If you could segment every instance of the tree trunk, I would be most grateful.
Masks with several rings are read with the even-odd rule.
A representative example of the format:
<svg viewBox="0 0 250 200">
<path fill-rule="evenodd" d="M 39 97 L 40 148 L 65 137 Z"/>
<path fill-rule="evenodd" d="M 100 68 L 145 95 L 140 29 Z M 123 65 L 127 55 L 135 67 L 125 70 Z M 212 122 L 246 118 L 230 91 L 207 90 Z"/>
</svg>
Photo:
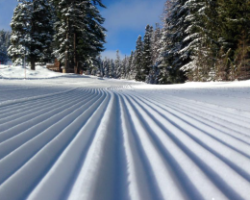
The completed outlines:
<svg viewBox="0 0 250 200">
<path fill-rule="evenodd" d="M 69 66 L 68 67 L 69 63 L 69 54 L 68 56 L 69 52 L 68 54 L 69 50 L 69 43 L 68 45 L 69 39 L 69 29 L 66 35 L 67 45 L 65 55 L 65 61 L 63 71 L 63 73 L 68 73 L 68 68 Z M 67 22 L 69 28 L 69 21 L 67 17 Z"/>
<path fill-rule="evenodd" d="M 77 44 L 76 45 L 77 41 L 77 36 L 75 32 L 74 34 L 74 70 L 75 74 L 79 74 L 79 68 L 77 58 L 76 46 Z"/>
<path fill-rule="evenodd" d="M 79 74 L 80 73 L 79 69 L 79 65 L 78 62 L 77 62 L 74 67 L 74 72 L 75 74 Z"/>
<path fill-rule="evenodd" d="M 31 70 L 35 70 L 35 60 L 33 59 L 31 59 L 30 63 L 31 61 Z"/>
</svg>

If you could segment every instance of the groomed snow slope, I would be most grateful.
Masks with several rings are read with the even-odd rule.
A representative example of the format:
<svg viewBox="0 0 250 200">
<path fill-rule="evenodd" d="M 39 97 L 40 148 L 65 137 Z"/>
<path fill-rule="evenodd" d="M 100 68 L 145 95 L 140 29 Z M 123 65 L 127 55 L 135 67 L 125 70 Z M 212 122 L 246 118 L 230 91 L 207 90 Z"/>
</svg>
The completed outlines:
<svg viewBox="0 0 250 200">
<path fill-rule="evenodd" d="M 0 79 L 0 200 L 9 200 L 25 199 L 32 200 L 125 200 L 130 199 L 137 200 L 180 200 L 184 199 L 195 200 L 250 200 L 250 85 L 249 81 L 238 83 L 226 83 L 190 84 L 170 86 L 150 86 L 143 84 L 123 81 L 93 78 L 85 76 L 69 76 L 49 79 L 23 80 Z"/>
</svg>

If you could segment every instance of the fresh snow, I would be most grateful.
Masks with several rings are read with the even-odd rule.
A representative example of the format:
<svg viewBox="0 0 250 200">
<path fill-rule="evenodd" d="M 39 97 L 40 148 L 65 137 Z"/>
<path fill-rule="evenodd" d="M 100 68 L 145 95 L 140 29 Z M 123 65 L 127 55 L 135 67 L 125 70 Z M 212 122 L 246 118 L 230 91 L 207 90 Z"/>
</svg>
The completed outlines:
<svg viewBox="0 0 250 200">
<path fill-rule="evenodd" d="M 25 73 L 25 68 L 21 66 L 4 65 L 0 65 L 0 77 L 7 78 L 15 78 L 24 79 L 26 75 L 26 77 L 27 79 L 32 78 L 49 78 L 62 76 L 64 74 L 57 73 L 49 70 L 44 66 L 36 66 L 36 70 L 30 70 L 30 67 L 27 66 L 26 68 L 26 72 Z"/>
<path fill-rule="evenodd" d="M 180 200 L 184 199 L 197 200 L 250 200 L 250 194 L 250 81 L 230 82 L 191 83 L 175 85 L 149 85 L 132 81 L 108 79 L 82 75 L 68 75 L 52 72 L 41 66 L 35 71 L 27 70 L 27 79 L 23 80 L 24 69 L 20 67 L 0 66 L 0 200 L 16 200 L 20 199 L 37 200 L 59 200 L 63 199 L 76 200 Z"/>
</svg>

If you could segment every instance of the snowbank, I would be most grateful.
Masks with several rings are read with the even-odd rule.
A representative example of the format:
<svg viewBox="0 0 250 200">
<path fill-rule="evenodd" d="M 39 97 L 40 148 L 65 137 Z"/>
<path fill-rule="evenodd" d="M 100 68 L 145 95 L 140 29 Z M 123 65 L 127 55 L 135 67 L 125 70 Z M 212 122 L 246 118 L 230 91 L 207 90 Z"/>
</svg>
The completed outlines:
<svg viewBox="0 0 250 200">
<path fill-rule="evenodd" d="M 152 85 L 148 84 L 142 85 L 134 85 L 133 88 L 138 89 L 174 89 L 197 88 L 201 88 L 226 87 L 250 87 L 250 80 L 245 80 L 247 81 L 241 81 L 223 82 L 189 82 L 182 84 L 164 85 Z"/>
<path fill-rule="evenodd" d="M 27 79 L 38 78 L 47 78 L 58 77 L 63 76 L 63 74 L 51 71 L 52 70 L 48 70 L 45 66 L 36 66 L 36 70 L 30 70 L 30 68 L 28 67 L 26 67 L 26 77 Z M 2 65 L 0 67 L 0 77 L 7 78 L 21 78 L 21 79 L 25 77 L 25 70 L 22 66 Z"/>
<path fill-rule="evenodd" d="M 223 82 L 189 82 L 184 84 L 162 85 L 153 85 L 135 81 L 135 80 L 116 79 L 108 78 L 101 78 L 96 76 L 86 75 L 83 74 L 82 77 L 85 78 L 91 78 L 87 80 L 76 80 L 73 82 L 82 84 L 82 81 L 87 82 L 94 81 L 98 84 L 99 83 L 103 84 L 103 81 L 114 82 L 120 85 L 122 83 L 127 83 L 133 87 L 131 88 L 138 89 L 155 90 L 161 89 L 159 90 L 166 89 L 176 89 L 208 88 L 218 87 L 222 88 L 227 87 L 250 87 L 250 80 L 245 81 Z M 80 76 L 73 74 L 64 74 L 56 72 L 49 70 L 44 66 L 36 66 L 35 72 L 28 67 L 26 69 L 26 79 L 44 79 L 58 77 L 65 77 L 65 76 L 74 78 Z M 2 65 L 0 67 L 0 77 L 11 79 L 24 79 L 25 75 L 25 71 L 22 66 Z"/>
</svg>

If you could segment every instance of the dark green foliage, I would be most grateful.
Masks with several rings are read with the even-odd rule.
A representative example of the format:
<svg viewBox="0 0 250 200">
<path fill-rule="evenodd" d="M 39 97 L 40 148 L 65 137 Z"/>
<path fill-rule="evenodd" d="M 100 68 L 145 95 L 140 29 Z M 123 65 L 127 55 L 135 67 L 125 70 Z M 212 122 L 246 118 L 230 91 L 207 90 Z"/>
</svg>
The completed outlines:
<svg viewBox="0 0 250 200">
<path fill-rule="evenodd" d="M 26 54 L 27 61 L 31 63 L 31 69 L 35 70 L 35 62 L 46 62 L 51 60 L 51 56 L 52 50 L 51 46 L 53 37 L 53 23 L 51 11 L 50 6 L 48 0 L 20 0 L 18 5 L 15 9 L 11 24 L 12 32 L 11 41 L 11 45 L 8 52 L 14 63 L 20 64 L 25 54 Z"/>
<path fill-rule="evenodd" d="M 106 31 L 102 26 L 104 20 L 101 16 L 98 10 L 97 5 L 104 7 L 101 1 L 77 0 L 51 0 L 54 6 L 55 10 L 57 14 L 57 19 L 55 23 L 55 28 L 56 32 L 55 39 L 55 49 L 54 53 L 57 58 L 64 63 L 65 72 L 67 71 L 74 68 L 76 73 L 78 73 L 80 68 L 84 69 L 87 65 L 89 66 L 93 64 L 94 60 L 104 49 L 103 45 L 105 41 L 105 36 L 104 32 Z"/>
<path fill-rule="evenodd" d="M 152 45 L 153 27 L 148 25 L 147 24 L 145 31 L 145 35 L 143 41 L 143 53 L 142 64 L 142 68 L 141 73 L 142 71 L 141 78 L 142 81 L 146 81 L 146 79 L 149 75 L 150 69 L 151 69 L 153 64 L 152 57 Z"/>
<path fill-rule="evenodd" d="M 166 1 L 166 17 L 164 21 L 165 25 L 164 24 L 163 39 L 163 45 L 161 57 L 161 61 L 158 66 L 159 73 L 158 77 L 159 83 L 177 83 L 182 82 L 186 79 L 183 79 L 182 72 L 179 71 L 181 67 L 187 64 L 191 61 L 191 51 L 187 47 L 191 39 L 192 38 L 187 38 L 188 34 L 186 31 L 189 26 L 190 26 L 190 22 L 186 18 L 189 14 L 189 9 L 184 0 L 179 0 L 175 1 Z M 178 75 L 180 77 L 174 77 Z"/>
<path fill-rule="evenodd" d="M 130 79 L 133 72 L 137 81 L 143 81 L 154 84 L 161 84 L 182 83 L 186 81 L 216 81 L 241 80 L 250 79 L 250 4 L 249 0 L 167 0 L 165 6 L 164 28 L 160 28 L 158 24 L 154 31 L 151 26 L 147 26 L 144 38 L 139 37 L 136 43 L 136 48 L 135 53 L 132 53 L 129 60 L 125 59 L 122 66 L 121 73 L 124 74 L 124 65 L 126 70 L 126 74 L 130 74 Z"/>
<path fill-rule="evenodd" d="M 249 58 L 250 34 L 249 36 L 250 30 L 250 4 L 249 0 L 218 0 L 217 12 L 219 17 L 218 16 L 219 31 L 220 35 L 219 39 L 219 45 L 224 48 L 225 52 L 231 51 L 227 56 L 231 63 L 227 67 L 225 71 L 226 75 L 224 80 L 245 79 L 250 78 L 249 72 Z"/>
<path fill-rule="evenodd" d="M 10 32 L 9 32 L 2 30 L 0 32 L 0 60 L 1 64 L 6 64 L 9 60 L 9 59 L 8 55 L 7 50 L 10 45 Z"/>
<path fill-rule="evenodd" d="M 144 71 L 142 65 L 143 67 L 143 48 L 144 50 L 143 45 L 142 38 L 143 37 L 139 36 L 136 43 L 136 48 L 134 56 L 134 64 L 136 71 L 136 75 L 135 80 L 140 81 L 144 81 L 145 79 Z"/>
</svg>

